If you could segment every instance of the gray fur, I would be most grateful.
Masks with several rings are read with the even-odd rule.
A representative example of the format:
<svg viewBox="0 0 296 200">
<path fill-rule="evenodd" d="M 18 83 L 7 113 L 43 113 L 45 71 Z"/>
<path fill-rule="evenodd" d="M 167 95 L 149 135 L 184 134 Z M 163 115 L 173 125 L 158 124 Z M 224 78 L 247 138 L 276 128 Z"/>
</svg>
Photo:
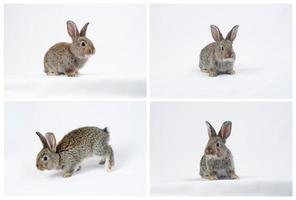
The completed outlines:
<svg viewBox="0 0 296 200">
<path fill-rule="evenodd" d="M 40 152 L 37 157 L 36 165 L 39 170 L 45 170 L 59 169 L 63 170 L 64 177 L 69 177 L 76 171 L 80 170 L 80 163 L 86 158 L 93 156 L 99 156 L 102 158 L 99 162 L 99 164 L 105 164 L 106 170 L 110 171 L 115 164 L 113 151 L 112 147 L 108 143 L 110 138 L 109 133 L 102 129 L 95 127 L 83 127 L 74 130 L 65 135 L 58 145 L 55 145 L 55 138 L 53 133 L 46 133 L 46 140 L 47 144 L 44 145 L 44 138 L 39 132 L 37 133 L 43 145 L 43 148 Z M 44 157 L 48 157 L 45 162 Z"/>
<path fill-rule="evenodd" d="M 203 156 L 202 157 L 200 163 L 200 177 L 211 180 L 224 179 L 237 179 L 238 177 L 235 172 L 233 157 L 231 151 L 227 147 L 225 143 L 231 132 L 232 123 L 229 120 L 223 123 L 218 135 L 217 136 L 216 132 L 209 122 L 206 123 L 208 130 L 209 140 Z"/>
<path fill-rule="evenodd" d="M 72 39 L 72 43 L 68 43 L 62 42 L 56 44 L 49 49 L 46 53 L 44 59 L 44 72 L 48 75 L 59 75 L 64 74 L 70 77 L 78 76 L 78 71 L 84 66 L 87 61 L 89 56 L 95 54 L 95 49 L 93 44 L 90 39 L 85 36 L 87 29 L 89 23 L 86 23 L 79 33 L 75 23 L 71 21 L 67 21 L 67 27 L 68 33 Z"/>
<path fill-rule="evenodd" d="M 199 59 L 199 67 L 202 72 L 210 73 L 209 74 L 210 77 L 216 76 L 220 74 L 234 74 L 235 72 L 233 69 L 236 57 L 236 55 L 233 49 L 232 45 L 237 33 L 239 25 L 234 26 L 231 30 L 227 35 L 226 39 L 224 39 L 224 38 L 220 31 L 218 27 L 214 25 L 211 25 L 211 31 L 213 38 L 215 42 L 209 44 L 201 50 L 200 56 Z"/>
</svg>

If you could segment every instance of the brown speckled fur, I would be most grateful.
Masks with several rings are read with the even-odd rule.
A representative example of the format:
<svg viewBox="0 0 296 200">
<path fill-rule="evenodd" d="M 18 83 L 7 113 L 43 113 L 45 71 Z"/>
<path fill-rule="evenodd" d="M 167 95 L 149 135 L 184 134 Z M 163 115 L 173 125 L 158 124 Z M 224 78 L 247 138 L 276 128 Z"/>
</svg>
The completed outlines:
<svg viewBox="0 0 296 200">
<path fill-rule="evenodd" d="M 85 158 L 93 156 L 100 156 L 102 159 L 98 162 L 101 164 L 105 164 L 107 172 L 115 165 L 113 151 L 112 147 L 108 144 L 109 140 L 109 133 L 107 129 L 102 129 L 95 127 L 81 127 L 70 132 L 64 136 L 57 146 L 55 138 L 53 133 L 47 133 L 45 137 L 38 133 L 37 134 L 41 140 L 43 145 L 43 148 L 38 155 L 36 165 L 39 170 L 62 169 L 64 172 L 64 177 L 69 177 L 76 171 L 81 169 L 80 164 Z M 44 160 L 44 157 L 47 157 L 47 160 Z"/>
<path fill-rule="evenodd" d="M 56 44 L 49 49 L 46 53 L 44 59 L 44 72 L 48 75 L 52 75 L 56 76 L 64 74 L 70 77 L 78 76 L 78 71 L 84 66 L 88 59 L 88 56 L 95 54 L 95 49 L 93 43 L 89 39 L 85 37 L 85 34 L 87 29 L 88 23 L 85 24 L 85 25 L 79 33 L 75 23 L 71 21 L 67 22 L 68 33 L 72 39 L 72 43 L 61 42 Z"/>
<path fill-rule="evenodd" d="M 227 35 L 225 40 L 218 27 L 214 25 L 211 25 L 211 30 L 213 38 L 215 42 L 209 44 L 202 49 L 200 53 L 199 60 L 199 67 L 202 72 L 208 73 L 210 77 L 214 77 L 220 74 L 235 74 L 234 68 L 234 64 L 236 59 L 236 55 L 233 49 L 232 45 L 237 33 L 238 29 L 238 25 L 233 27 Z"/>
<path fill-rule="evenodd" d="M 209 180 L 228 179 L 235 179 L 240 178 L 236 175 L 235 171 L 233 157 L 231 151 L 227 147 L 225 143 L 231 132 L 232 123 L 229 120 L 223 123 L 218 135 L 217 135 L 215 130 L 209 122 L 206 123 L 208 130 L 209 140 L 206 147 L 205 152 L 201 159 L 200 164 L 200 173 L 201 177 Z"/>
</svg>

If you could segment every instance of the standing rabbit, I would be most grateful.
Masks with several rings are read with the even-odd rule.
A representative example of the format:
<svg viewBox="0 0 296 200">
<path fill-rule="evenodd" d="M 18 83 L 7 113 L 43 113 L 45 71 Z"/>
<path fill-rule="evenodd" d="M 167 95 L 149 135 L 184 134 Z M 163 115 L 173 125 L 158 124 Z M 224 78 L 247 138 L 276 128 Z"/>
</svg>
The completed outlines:
<svg viewBox="0 0 296 200">
<path fill-rule="evenodd" d="M 214 77 L 220 74 L 234 74 L 235 72 L 233 68 L 236 57 L 235 53 L 232 46 L 233 42 L 236 37 L 239 25 L 234 26 L 231 30 L 227 35 L 225 40 L 224 38 L 220 31 L 218 27 L 214 25 L 210 25 L 212 36 L 215 41 L 215 42 L 209 44 L 205 47 L 202 50 L 200 54 L 199 67 L 200 68 L 202 72 L 209 73 L 209 77 Z"/>
<path fill-rule="evenodd" d="M 206 121 L 207 128 L 208 130 L 209 140 L 207 144 L 206 148 L 200 162 L 200 173 L 201 177 L 209 180 L 228 179 L 239 179 L 235 172 L 234 163 L 231 151 L 227 147 L 225 144 L 226 143 L 226 139 L 230 136 L 232 125 L 231 121 L 225 121 L 223 124 L 217 136 L 216 132 L 209 122 Z"/>
<path fill-rule="evenodd" d="M 57 76 L 61 74 L 65 74 L 69 77 L 73 77 L 78 76 L 78 72 L 84 65 L 87 61 L 89 57 L 95 53 L 95 49 L 93 44 L 90 39 L 85 36 L 89 22 L 85 24 L 79 34 L 76 24 L 72 21 L 67 21 L 67 25 L 68 33 L 72 39 L 72 43 L 61 42 L 56 44 L 49 49 L 46 53 L 44 59 L 44 70 L 47 75 L 53 75 Z"/>
<path fill-rule="evenodd" d="M 36 133 L 39 137 L 43 145 L 42 149 L 37 156 L 36 165 L 39 170 L 46 170 L 59 169 L 63 170 L 63 177 L 70 177 L 76 171 L 80 170 L 81 166 L 80 165 L 83 160 L 88 157 L 95 156 L 100 156 L 101 158 L 99 164 L 105 164 L 106 170 L 111 172 L 111 168 L 115 165 L 113 152 L 112 147 L 108 144 L 109 138 L 109 133 L 107 128 L 102 129 L 95 127 L 83 127 L 74 130 L 65 135 L 58 145 L 56 145 L 56 139 L 53 133 L 46 133 L 44 137 L 41 133 L 37 132 Z"/>
</svg>

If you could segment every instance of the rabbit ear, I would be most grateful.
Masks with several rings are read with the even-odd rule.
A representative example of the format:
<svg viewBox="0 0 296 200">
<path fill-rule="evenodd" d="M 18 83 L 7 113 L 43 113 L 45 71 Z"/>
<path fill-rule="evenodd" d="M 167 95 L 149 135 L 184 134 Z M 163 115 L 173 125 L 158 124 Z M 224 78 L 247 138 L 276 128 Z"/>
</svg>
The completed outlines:
<svg viewBox="0 0 296 200">
<path fill-rule="evenodd" d="M 46 139 L 40 132 L 36 132 L 36 133 L 40 139 L 42 143 L 44 148 L 48 148 L 48 144 Z"/>
<path fill-rule="evenodd" d="M 222 125 L 218 135 L 219 136 L 225 141 L 226 141 L 226 140 L 230 135 L 232 127 L 232 122 L 230 121 L 225 121 Z"/>
<path fill-rule="evenodd" d="M 224 39 L 223 36 L 220 31 L 218 27 L 214 25 L 212 25 L 210 26 L 213 39 L 217 42 L 219 42 Z"/>
<path fill-rule="evenodd" d="M 53 133 L 49 132 L 45 134 L 45 136 L 48 143 L 49 149 L 54 152 L 56 151 L 56 139 Z"/>
<path fill-rule="evenodd" d="M 207 121 L 204 123 L 206 123 L 208 131 L 209 138 L 211 138 L 217 136 L 215 129 L 213 128 L 211 124 Z"/>
<path fill-rule="evenodd" d="M 83 27 L 80 32 L 80 36 L 85 36 L 86 34 L 87 28 L 89 24 L 89 22 L 87 22 Z"/>
<path fill-rule="evenodd" d="M 79 36 L 79 34 L 76 24 L 72 21 L 68 20 L 70 21 L 67 21 L 67 27 L 68 33 L 73 40 Z"/>
<path fill-rule="evenodd" d="M 234 26 L 228 34 L 227 33 L 226 39 L 231 41 L 235 41 L 234 40 L 236 37 L 239 25 L 235 25 L 237 26 Z"/>
</svg>

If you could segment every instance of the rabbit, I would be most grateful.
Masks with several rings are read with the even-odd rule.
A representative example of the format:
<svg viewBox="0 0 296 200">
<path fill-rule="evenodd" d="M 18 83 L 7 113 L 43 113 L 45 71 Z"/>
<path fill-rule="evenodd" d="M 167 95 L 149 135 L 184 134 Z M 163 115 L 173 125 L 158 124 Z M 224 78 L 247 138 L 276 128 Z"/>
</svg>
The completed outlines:
<svg viewBox="0 0 296 200">
<path fill-rule="evenodd" d="M 100 156 L 101 158 L 98 164 L 105 164 L 106 171 L 111 171 L 115 163 L 114 158 L 113 151 L 112 147 L 108 144 L 110 136 L 107 127 L 103 129 L 96 127 L 81 127 L 70 132 L 64 136 L 60 142 L 56 146 L 56 139 L 54 134 L 50 132 L 46 133 L 44 137 L 40 132 L 36 132 L 40 139 L 43 145 L 43 147 L 37 156 L 36 165 L 37 169 L 42 171 L 45 170 L 51 170 L 55 169 L 63 171 L 63 177 L 71 177 L 75 171 L 79 171 L 81 168 L 80 163 L 86 158 L 93 156 Z"/>
<path fill-rule="evenodd" d="M 57 76 L 63 74 L 69 77 L 74 77 L 78 76 L 78 72 L 85 64 L 90 56 L 95 54 L 95 49 L 92 41 L 85 36 L 86 34 L 87 28 L 89 24 L 88 21 L 84 26 L 79 33 L 76 24 L 72 21 L 67 21 L 67 25 L 68 33 L 72 39 L 72 43 L 61 42 L 56 44 L 49 49 L 46 53 L 44 59 L 44 72 L 48 75 Z"/>
<path fill-rule="evenodd" d="M 206 121 L 207 128 L 209 137 L 209 140 L 205 149 L 204 154 L 201 159 L 200 164 L 200 176 L 205 179 L 211 180 L 226 179 L 239 179 L 238 175 L 236 175 L 234 165 L 233 157 L 231 151 L 227 148 L 226 144 L 226 140 L 230 135 L 232 127 L 231 121 L 226 121 L 223 123 L 218 135 L 217 135 L 215 130 L 210 123 Z"/>
<path fill-rule="evenodd" d="M 212 24 L 210 27 L 213 39 L 216 41 L 209 44 L 201 50 L 200 55 L 199 63 L 199 67 L 202 72 L 209 73 L 209 76 L 212 77 L 218 76 L 220 74 L 236 74 L 233 68 L 236 59 L 236 55 L 233 49 L 233 42 L 236 37 L 239 25 L 234 26 L 227 35 L 225 40 L 218 27 Z"/>
</svg>

